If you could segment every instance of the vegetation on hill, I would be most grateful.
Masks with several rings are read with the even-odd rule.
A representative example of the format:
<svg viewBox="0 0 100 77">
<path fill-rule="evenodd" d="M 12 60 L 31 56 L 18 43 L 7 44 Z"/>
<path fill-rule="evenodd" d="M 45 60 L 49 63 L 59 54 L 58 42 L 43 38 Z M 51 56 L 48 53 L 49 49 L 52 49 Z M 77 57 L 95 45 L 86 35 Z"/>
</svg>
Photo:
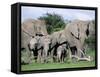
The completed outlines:
<svg viewBox="0 0 100 77">
<path fill-rule="evenodd" d="M 58 31 L 64 29 L 65 25 L 65 23 L 62 16 L 59 15 L 54 13 L 53 14 L 47 13 L 45 15 L 38 18 L 39 19 L 41 20 L 45 20 L 47 26 L 47 30 L 49 34 L 54 33 L 52 32 Z"/>
</svg>

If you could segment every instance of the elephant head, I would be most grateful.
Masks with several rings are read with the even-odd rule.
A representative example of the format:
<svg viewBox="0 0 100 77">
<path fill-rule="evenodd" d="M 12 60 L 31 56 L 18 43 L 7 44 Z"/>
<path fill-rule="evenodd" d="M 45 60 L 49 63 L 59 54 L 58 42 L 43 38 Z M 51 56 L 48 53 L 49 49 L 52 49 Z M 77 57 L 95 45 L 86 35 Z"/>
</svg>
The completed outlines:
<svg viewBox="0 0 100 77">
<path fill-rule="evenodd" d="M 29 49 L 31 50 L 35 49 L 37 43 L 37 39 L 34 37 L 30 40 L 29 45 Z"/>
<path fill-rule="evenodd" d="M 66 37 L 70 36 L 69 37 L 68 39 L 72 37 L 73 40 L 74 38 L 74 42 L 76 40 L 80 40 L 83 44 L 84 42 L 84 40 L 87 39 L 90 33 L 90 28 L 93 24 L 92 23 L 87 21 L 83 21 L 77 20 L 78 21 L 74 21 L 68 24 L 67 25 L 65 29 L 65 31 L 66 35 L 65 33 Z"/>
<path fill-rule="evenodd" d="M 65 35 L 67 41 L 69 42 L 71 48 L 72 47 L 76 47 L 77 49 L 78 54 L 79 52 L 79 56 L 82 56 L 80 55 L 84 52 L 82 51 L 84 47 L 85 39 L 87 39 L 90 33 L 90 28 L 92 25 L 92 23 L 87 21 L 75 20 L 77 21 L 74 21 L 66 25 L 66 27 L 64 31 L 64 35 Z"/>
</svg>

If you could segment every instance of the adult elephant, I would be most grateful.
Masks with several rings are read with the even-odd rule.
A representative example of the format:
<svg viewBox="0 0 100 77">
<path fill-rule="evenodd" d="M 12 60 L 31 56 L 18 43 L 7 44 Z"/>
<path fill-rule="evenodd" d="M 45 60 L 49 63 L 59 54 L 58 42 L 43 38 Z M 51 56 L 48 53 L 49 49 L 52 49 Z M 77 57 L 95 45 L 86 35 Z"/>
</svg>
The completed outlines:
<svg viewBox="0 0 100 77">
<path fill-rule="evenodd" d="M 76 53 L 76 54 L 75 53 L 71 55 L 77 55 L 78 57 L 83 58 L 81 57 L 86 57 L 86 56 L 83 50 L 84 50 L 85 39 L 87 39 L 90 33 L 90 27 L 94 24 L 92 22 L 86 21 L 77 20 L 72 22 L 68 24 L 67 24 L 66 28 L 64 30 L 63 34 L 65 35 L 66 39 L 68 42 L 70 46 L 70 47 L 74 47 L 71 49 L 75 48 L 75 51 L 72 52 L 78 51 Z"/>
<path fill-rule="evenodd" d="M 27 63 L 28 64 L 32 62 L 31 57 L 31 53 L 28 47 L 28 45 L 30 41 L 32 38 L 32 36 L 35 36 L 37 34 L 35 33 L 48 34 L 46 28 L 46 26 L 45 21 L 39 20 L 29 19 L 27 20 L 26 20 L 22 23 L 21 28 L 21 63 L 25 63 L 26 64 Z"/>
<path fill-rule="evenodd" d="M 61 45 L 63 45 L 63 44 L 68 44 L 67 40 L 66 39 L 65 35 L 63 34 L 64 30 L 59 31 L 52 33 L 50 36 L 51 37 L 50 53 L 52 54 L 50 56 L 51 56 L 51 60 L 53 60 L 55 62 L 57 60 L 57 56 L 58 55 L 57 52 L 59 48 L 58 47 Z M 61 48 L 61 47 L 60 48 Z M 57 49 L 58 48 L 58 49 Z"/>
</svg>

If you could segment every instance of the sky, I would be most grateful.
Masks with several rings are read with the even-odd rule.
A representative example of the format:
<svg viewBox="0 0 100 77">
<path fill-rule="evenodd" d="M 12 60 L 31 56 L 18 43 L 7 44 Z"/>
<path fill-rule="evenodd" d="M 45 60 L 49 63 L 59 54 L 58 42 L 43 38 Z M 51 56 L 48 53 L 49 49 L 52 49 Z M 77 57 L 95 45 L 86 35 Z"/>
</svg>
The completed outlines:
<svg viewBox="0 0 100 77">
<path fill-rule="evenodd" d="M 41 16 L 45 15 L 47 13 L 51 13 L 52 14 L 53 13 L 61 15 L 64 19 L 65 20 L 77 20 L 75 19 L 80 20 L 91 20 L 95 19 L 95 11 L 93 10 L 87 10 L 73 9 L 69 9 L 65 8 L 67 9 L 57 8 L 52 8 L 38 7 L 31 7 L 27 6 L 29 7 L 25 6 L 22 6 L 21 9 L 21 19 L 22 23 L 24 20 L 31 19 L 36 19 L 40 17 Z"/>
</svg>

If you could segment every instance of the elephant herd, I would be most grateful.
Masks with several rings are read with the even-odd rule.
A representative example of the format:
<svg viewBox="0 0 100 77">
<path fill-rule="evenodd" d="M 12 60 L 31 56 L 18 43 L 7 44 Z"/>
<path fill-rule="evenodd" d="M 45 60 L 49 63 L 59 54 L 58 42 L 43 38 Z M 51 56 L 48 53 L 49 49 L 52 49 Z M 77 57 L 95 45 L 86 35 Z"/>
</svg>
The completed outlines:
<svg viewBox="0 0 100 77">
<path fill-rule="evenodd" d="M 90 21 L 73 21 L 69 23 L 68 23 L 64 29 L 60 31 L 55 32 L 51 34 L 36 33 L 35 35 L 31 37 L 27 45 L 27 47 L 29 50 L 30 61 L 28 62 L 31 63 L 33 59 L 34 60 L 36 61 L 34 62 L 41 63 L 53 62 L 57 62 L 61 63 L 66 62 L 66 58 L 68 57 L 72 59 L 72 58 L 76 58 L 78 60 L 82 60 L 91 61 L 91 57 L 86 55 L 85 46 L 85 39 L 87 39 L 90 34 L 91 30 L 90 32 L 91 26 L 95 25 Z"/>
</svg>

